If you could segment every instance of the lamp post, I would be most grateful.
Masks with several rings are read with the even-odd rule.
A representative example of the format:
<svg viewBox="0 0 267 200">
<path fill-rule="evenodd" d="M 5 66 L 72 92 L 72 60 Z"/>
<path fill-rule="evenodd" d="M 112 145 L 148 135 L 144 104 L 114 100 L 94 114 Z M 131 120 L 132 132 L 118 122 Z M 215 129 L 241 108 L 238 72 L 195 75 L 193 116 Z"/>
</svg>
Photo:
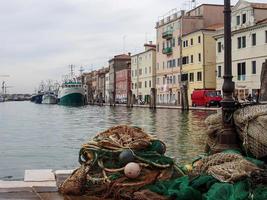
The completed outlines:
<svg viewBox="0 0 267 200">
<path fill-rule="evenodd" d="M 235 131 L 234 126 L 233 115 L 236 108 L 236 104 L 233 98 L 234 88 L 235 90 L 235 85 L 231 78 L 233 78 L 232 73 L 232 62 L 231 31 L 231 9 L 230 0 L 224 0 L 224 57 L 224 77 L 223 75 L 224 80 L 222 89 L 223 91 L 223 100 L 221 101 L 222 109 L 222 119 L 223 127 L 222 131 L 218 135 L 218 142 L 213 151 L 218 152 L 228 149 L 234 149 L 238 148 L 237 143 L 237 135 Z"/>
</svg>

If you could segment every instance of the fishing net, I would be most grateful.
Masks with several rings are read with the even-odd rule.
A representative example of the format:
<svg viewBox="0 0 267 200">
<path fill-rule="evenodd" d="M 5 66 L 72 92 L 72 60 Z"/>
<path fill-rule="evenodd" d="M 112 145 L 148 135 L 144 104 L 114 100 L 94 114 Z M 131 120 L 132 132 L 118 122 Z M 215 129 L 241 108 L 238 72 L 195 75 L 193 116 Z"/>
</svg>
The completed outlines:
<svg viewBox="0 0 267 200">
<path fill-rule="evenodd" d="M 141 129 L 137 127 L 131 127 L 124 125 L 116 126 L 96 135 L 92 140 L 82 146 L 79 155 L 79 160 L 81 167 L 77 170 L 67 179 L 63 183 L 60 187 L 60 192 L 64 194 L 84 194 L 106 198 L 111 197 L 115 199 L 130 199 L 144 197 L 148 194 L 139 190 L 146 185 L 151 184 L 158 180 L 164 180 L 176 177 L 182 176 L 183 172 L 179 167 L 175 165 L 174 160 L 164 155 L 166 148 L 164 143 L 153 136 L 146 133 Z M 134 162 L 141 166 L 141 172 L 137 178 L 131 179 L 126 177 L 124 173 L 125 162 L 130 157 L 132 162 Z M 124 159 L 121 159 L 121 156 L 126 150 L 129 155 Z M 138 191 L 142 193 L 134 193 Z M 77 186 L 73 187 L 74 183 Z"/>
<path fill-rule="evenodd" d="M 244 145 L 245 150 L 251 153 L 257 158 L 261 158 L 267 156 L 267 105 L 255 105 L 253 106 L 249 106 L 242 108 L 238 110 L 234 113 L 234 119 L 236 127 L 237 132 L 238 132 L 240 137 L 243 142 L 243 147 Z"/>
<path fill-rule="evenodd" d="M 148 189 L 163 196 L 165 196 L 171 199 L 181 200 L 233 200 L 266 199 L 267 191 L 266 182 L 267 172 L 263 162 L 250 158 L 244 157 L 239 153 L 235 151 L 226 151 L 226 152 L 214 154 L 212 155 L 203 157 L 193 163 L 193 171 L 186 176 L 179 177 L 179 178 L 162 181 L 158 181 L 153 184 L 145 186 L 145 189 Z"/>
</svg>

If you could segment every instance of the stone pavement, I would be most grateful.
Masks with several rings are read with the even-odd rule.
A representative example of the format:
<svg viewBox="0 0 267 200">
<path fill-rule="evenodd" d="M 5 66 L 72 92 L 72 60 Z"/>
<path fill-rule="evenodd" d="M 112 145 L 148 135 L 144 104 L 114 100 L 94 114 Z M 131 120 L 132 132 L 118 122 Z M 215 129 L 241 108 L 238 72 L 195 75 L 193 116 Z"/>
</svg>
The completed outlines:
<svg viewBox="0 0 267 200">
<path fill-rule="evenodd" d="M 100 200 L 100 198 L 84 196 L 76 197 L 78 196 L 64 196 L 58 193 L 58 187 L 72 172 L 72 170 L 58 170 L 53 172 L 51 169 L 46 170 L 26 170 L 23 181 L 0 181 L 0 200 Z"/>
</svg>

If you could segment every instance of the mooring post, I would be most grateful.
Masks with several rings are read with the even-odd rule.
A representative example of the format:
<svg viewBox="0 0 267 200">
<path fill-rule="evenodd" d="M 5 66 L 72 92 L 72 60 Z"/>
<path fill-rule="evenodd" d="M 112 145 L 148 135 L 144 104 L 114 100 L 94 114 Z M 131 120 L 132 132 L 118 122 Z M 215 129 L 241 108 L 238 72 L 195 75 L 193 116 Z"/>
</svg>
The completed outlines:
<svg viewBox="0 0 267 200">
<path fill-rule="evenodd" d="M 236 108 L 236 103 L 233 97 L 235 86 L 234 82 L 232 80 L 233 76 L 232 75 L 232 59 L 231 36 L 231 9 L 230 0 L 224 0 L 224 77 L 223 75 L 224 80 L 222 89 L 223 91 L 223 100 L 221 101 L 222 109 L 222 118 L 223 128 L 221 132 L 217 135 L 218 142 L 216 146 L 211 150 L 214 152 L 220 152 L 227 149 L 234 149 L 238 148 L 237 141 L 237 136 L 234 125 L 233 115 Z"/>
</svg>

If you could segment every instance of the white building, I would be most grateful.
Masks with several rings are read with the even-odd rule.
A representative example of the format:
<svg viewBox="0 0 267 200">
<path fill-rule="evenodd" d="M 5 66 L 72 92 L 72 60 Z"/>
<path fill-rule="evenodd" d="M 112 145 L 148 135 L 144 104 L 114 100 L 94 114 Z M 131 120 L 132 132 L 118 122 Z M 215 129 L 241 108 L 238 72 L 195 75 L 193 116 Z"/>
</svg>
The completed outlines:
<svg viewBox="0 0 267 200">
<path fill-rule="evenodd" d="M 233 79 L 236 88 L 235 95 L 239 99 L 245 99 L 250 93 L 253 97 L 260 87 L 260 77 L 262 65 L 267 57 L 267 3 L 251 3 L 246 1 L 240 0 L 232 9 L 232 67 Z M 223 29 L 220 34 L 215 36 L 216 42 L 216 67 L 217 75 L 216 82 L 218 91 L 222 89 L 224 70 L 224 40 Z"/>
<path fill-rule="evenodd" d="M 151 88 L 155 88 L 156 72 L 156 45 L 153 45 L 151 41 L 149 44 L 144 44 L 145 49 L 146 50 L 142 52 L 131 56 L 131 75 L 132 87 L 131 85 L 133 96 L 134 94 L 135 98 L 143 101 L 147 104 L 150 100 L 150 96 Z"/>
</svg>

